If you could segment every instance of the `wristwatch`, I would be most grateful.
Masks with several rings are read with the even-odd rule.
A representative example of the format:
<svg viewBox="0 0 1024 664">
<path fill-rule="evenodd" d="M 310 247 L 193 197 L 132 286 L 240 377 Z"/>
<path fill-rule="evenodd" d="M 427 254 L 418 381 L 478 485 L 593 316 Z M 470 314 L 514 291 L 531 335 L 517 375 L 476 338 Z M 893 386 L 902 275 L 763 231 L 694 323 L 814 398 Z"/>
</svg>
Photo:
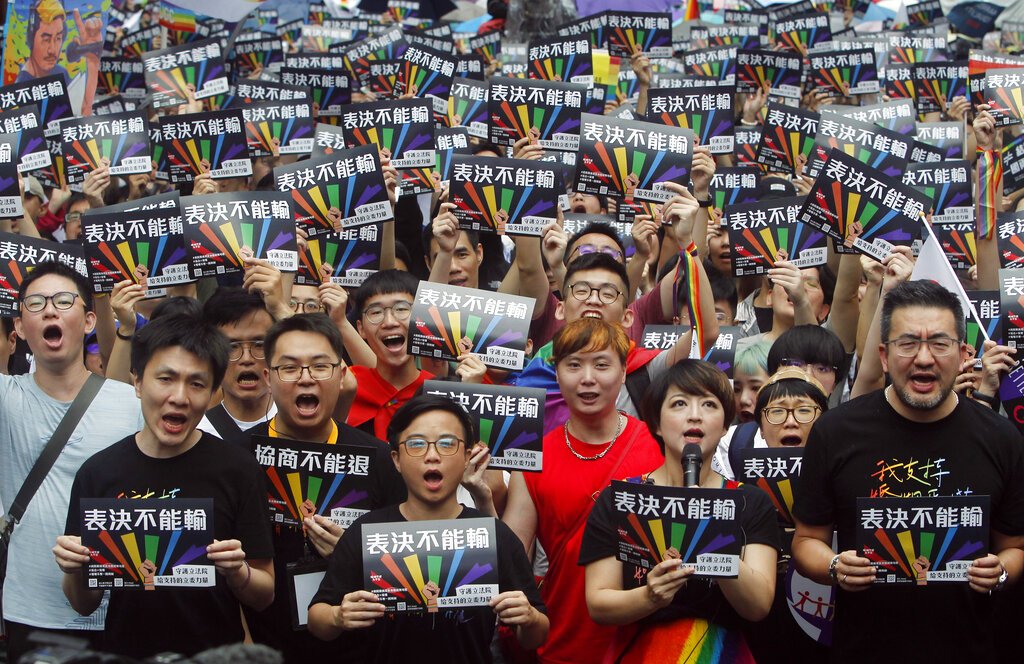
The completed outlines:
<svg viewBox="0 0 1024 664">
<path fill-rule="evenodd" d="M 829 575 L 833 583 L 834 584 L 838 584 L 838 576 L 837 567 L 840 557 L 840 553 L 833 556 L 829 565 Z"/>
<path fill-rule="evenodd" d="M 1000 408 L 1000 400 L 995 396 L 991 396 L 979 393 L 978 391 L 974 391 L 971 396 L 974 400 L 979 401 L 991 407 L 994 411 L 998 412 Z"/>
</svg>

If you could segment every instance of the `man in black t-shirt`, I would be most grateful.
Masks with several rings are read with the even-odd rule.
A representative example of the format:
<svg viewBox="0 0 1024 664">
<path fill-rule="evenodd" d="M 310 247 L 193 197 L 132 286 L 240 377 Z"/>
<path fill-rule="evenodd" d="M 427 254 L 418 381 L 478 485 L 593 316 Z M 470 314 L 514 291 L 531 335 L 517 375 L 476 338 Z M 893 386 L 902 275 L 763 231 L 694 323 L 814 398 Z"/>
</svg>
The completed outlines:
<svg viewBox="0 0 1024 664">
<path fill-rule="evenodd" d="M 547 637 L 549 624 L 522 545 L 509 528 L 495 519 L 499 594 L 492 598 L 488 606 L 421 614 L 385 614 L 385 606 L 363 586 L 362 549 L 362 524 L 477 518 L 486 516 L 482 512 L 460 505 L 455 497 L 470 455 L 469 441 L 477 440 L 471 418 L 456 402 L 433 396 L 418 396 L 408 402 L 394 414 L 387 432 L 393 460 L 407 486 L 408 496 L 402 504 L 372 511 L 358 519 L 343 536 L 332 554 L 326 575 L 309 608 L 309 630 L 317 637 L 331 641 L 348 632 L 366 648 L 351 661 L 388 663 L 395 662 L 441 662 L 474 664 L 491 662 L 490 647 L 496 620 L 511 627 L 523 649 L 536 649 Z"/>
<path fill-rule="evenodd" d="M 1014 426 L 971 398 L 960 399 L 951 388 L 967 356 L 963 313 L 957 297 L 934 282 L 916 281 L 901 284 L 888 293 L 882 307 L 880 356 L 893 384 L 826 413 L 814 424 L 807 444 L 793 512 L 797 522 L 792 552 L 800 572 L 814 581 L 838 585 L 831 661 L 843 662 L 886 661 L 994 661 L 991 593 L 1019 580 L 1024 560 L 1024 444 Z M 991 496 L 989 552 L 973 562 L 967 573 L 969 582 L 872 588 L 876 573 L 869 560 L 856 552 L 855 534 L 859 525 L 856 498 L 969 495 Z M 832 553 L 832 530 L 838 530 L 839 555 Z"/>
<path fill-rule="evenodd" d="M 334 422 L 333 415 L 340 397 L 346 368 L 341 354 L 343 342 L 337 327 L 324 313 L 296 315 L 282 320 L 270 328 L 264 340 L 268 379 L 276 407 L 276 415 L 268 422 L 255 425 L 246 432 L 250 436 L 287 439 L 331 445 L 335 444 L 358 445 L 370 448 L 373 459 L 369 504 L 374 508 L 400 503 L 405 497 L 405 487 L 391 460 L 385 443 L 355 428 Z M 303 528 L 274 524 L 273 531 L 275 578 L 275 598 L 270 606 L 260 611 L 245 607 L 245 615 L 253 640 L 281 651 L 287 662 L 335 661 L 338 646 L 315 639 L 306 631 L 293 629 L 291 605 L 294 601 L 289 565 L 300 562 L 325 565 L 343 530 L 329 518 L 317 514 L 306 518 Z M 275 493 L 267 481 L 267 492 Z M 251 438 L 247 448 L 254 450 Z"/>
<path fill-rule="evenodd" d="M 133 340 L 131 363 L 145 424 L 143 429 L 89 458 L 78 472 L 73 483 L 64 535 L 58 538 L 53 554 L 64 573 L 63 590 L 73 609 L 85 616 L 99 609 L 104 591 L 87 587 L 83 566 L 90 561 L 89 549 L 81 545 L 80 499 L 133 497 L 212 498 L 214 539 L 205 552 L 218 573 L 215 587 L 197 589 L 121 590 L 112 592 L 100 649 L 139 659 L 167 651 L 190 655 L 211 647 L 242 641 L 243 635 L 238 604 L 259 608 L 271 603 L 274 589 L 272 553 L 262 472 L 251 456 L 195 429 L 225 373 L 229 344 L 220 332 L 197 318 L 185 315 L 163 317 L 147 325 Z M 152 562 L 137 569 L 141 578 L 152 576 Z"/>
</svg>

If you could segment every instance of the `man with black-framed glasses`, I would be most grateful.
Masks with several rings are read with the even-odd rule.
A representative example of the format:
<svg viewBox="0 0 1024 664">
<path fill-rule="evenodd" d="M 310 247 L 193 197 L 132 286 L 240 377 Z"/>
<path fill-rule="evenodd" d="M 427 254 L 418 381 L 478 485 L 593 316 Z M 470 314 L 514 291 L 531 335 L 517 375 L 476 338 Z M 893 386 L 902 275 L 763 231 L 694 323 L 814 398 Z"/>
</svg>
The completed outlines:
<svg viewBox="0 0 1024 664">
<path fill-rule="evenodd" d="M 84 338 L 97 324 L 89 280 L 59 262 L 40 263 L 22 282 L 19 291 L 20 314 L 14 321 L 17 335 L 27 342 L 35 358 L 35 373 L 13 376 L 0 375 L 0 503 L 9 508 L 31 469 L 90 374 L 83 362 Z M 3 588 L 3 613 L 8 636 L 8 661 L 16 662 L 27 649 L 27 635 L 35 630 L 69 632 L 82 637 L 103 628 L 105 607 L 88 617 L 82 617 L 69 607 L 61 589 L 62 574 L 44 554 L 64 529 L 72 480 L 84 461 L 114 442 L 141 429 L 144 423 L 139 402 L 131 386 L 107 380 L 87 409 L 11 535 L 7 573 Z"/>
<path fill-rule="evenodd" d="M 342 385 L 348 369 L 342 357 L 343 345 L 340 331 L 325 313 L 295 315 L 275 323 L 263 338 L 264 373 L 276 406 L 276 416 L 247 430 L 251 437 L 262 436 L 272 440 L 277 438 L 329 445 L 340 443 L 370 448 L 373 459 L 373 484 L 370 501 L 374 508 L 395 503 L 405 498 L 405 488 L 389 457 L 387 446 L 381 441 L 334 419 L 335 412 L 342 395 Z M 254 641 L 281 650 L 286 662 L 333 661 L 332 652 L 337 648 L 313 639 L 309 632 L 292 630 L 290 577 L 288 566 L 296 562 L 321 560 L 330 554 L 342 533 L 342 528 L 320 514 L 305 518 L 302 528 L 278 525 L 274 526 L 275 598 L 270 607 L 262 611 L 246 610 L 246 619 Z"/>
<path fill-rule="evenodd" d="M 511 628 L 523 649 L 535 649 L 546 640 L 550 624 L 522 545 L 509 527 L 495 519 L 499 593 L 484 607 L 437 609 L 420 614 L 400 613 L 385 617 L 385 607 L 363 584 L 362 549 L 362 524 L 471 519 L 485 517 L 481 511 L 459 504 L 456 493 L 466 469 L 477 431 L 469 414 L 455 402 L 439 396 L 420 395 L 410 400 L 394 415 L 387 432 L 391 457 L 407 488 L 407 497 L 403 502 L 364 514 L 348 529 L 331 556 L 327 572 L 309 608 L 309 630 L 319 638 L 332 641 L 344 635 L 352 637 L 344 646 L 335 645 L 335 661 L 385 663 L 421 660 L 471 664 L 491 662 L 491 643 L 497 621 Z M 437 583 L 414 579 L 429 603 L 437 598 Z"/>
<path fill-rule="evenodd" d="M 880 314 L 881 340 L 877 352 L 892 385 L 864 395 L 822 415 L 811 429 L 795 494 L 794 515 L 797 527 L 792 550 L 800 572 L 815 581 L 838 586 L 831 661 L 860 662 L 870 653 L 886 652 L 886 659 L 925 661 L 995 661 L 992 593 L 1019 580 L 1024 569 L 1024 445 L 1015 427 L 988 407 L 957 395 L 953 388 L 960 368 L 967 358 L 964 315 L 958 297 L 936 283 L 922 280 L 900 283 L 885 295 Z M 855 533 L 862 525 L 856 499 L 867 497 L 892 498 L 953 496 L 982 495 L 990 497 L 988 540 L 966 571 L 966 583 L 929 584 L 925 590 L 912 583 L 875 590 L 876 571 L 867 557 L 856 549 Z M 957 615 L 957 630 L 934 630 L 934 626 L 948 622 L 950 615 Z M 839 555 L 831 550 L 832 531 L 837 530 Z M 905 639 L 905 635 L 925 632 L 927 639 Z"/>
</svg>

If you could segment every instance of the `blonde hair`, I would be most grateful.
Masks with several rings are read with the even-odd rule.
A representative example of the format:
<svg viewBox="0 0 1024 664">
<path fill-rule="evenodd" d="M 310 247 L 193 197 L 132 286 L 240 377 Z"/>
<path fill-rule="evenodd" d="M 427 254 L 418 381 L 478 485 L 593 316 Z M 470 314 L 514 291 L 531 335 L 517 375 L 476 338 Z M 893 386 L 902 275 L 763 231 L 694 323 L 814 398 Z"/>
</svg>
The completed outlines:
<svg viewBox="0 0 1024 664">
<path fill-rule="evenodd" d="M 599 319 L 584 318 L 569 323 L 556 334 L 553 340 L 551 359 L 555 365 L 568 356 L 578 352 L 596 352 L 610 348 L 616 353 L 623 365 L 625 365 L 630 347 L 630 340 L 621 325 L 612 324 Z"/>
<path fill-rule="evenodd" d="M 59 0 L 40 0 L 34 9 L 42 22 L 47 23 L 59 18 L 66 18 L 66 13 L 64 8 Z"/>
</svg>

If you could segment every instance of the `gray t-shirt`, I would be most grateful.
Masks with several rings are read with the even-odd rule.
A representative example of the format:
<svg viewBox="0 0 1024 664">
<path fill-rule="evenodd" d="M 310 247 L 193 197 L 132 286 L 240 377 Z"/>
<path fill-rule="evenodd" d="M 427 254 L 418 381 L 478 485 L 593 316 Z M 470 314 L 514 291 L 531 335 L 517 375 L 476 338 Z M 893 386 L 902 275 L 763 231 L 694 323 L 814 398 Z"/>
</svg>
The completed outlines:
<svg viewBox="0 0 1024 664">
<path fill-rule="evenodd" d="M 74 478 L 82 463 L 97 452 L 141 429 L 143 425 L 140 403 L 131 386 L 109 379 L 103 385 L 29 505 L 23 519 L 14 530 L 10 544 L 7 574 L 3 589 L 3 617 L 9 621 L 50 629 L 103 629 L 105 607 L 86 617 L 78 616 L 61 591 L 62 573 L 50 552 L 58 536 L 63 534 L 69 507 L 69 495 Z M 38 387 L 32 374 L 13 376 L 0 375 L 0 501 L 9 506 L 71 403 L 52 399 Z"/>
</svg>

